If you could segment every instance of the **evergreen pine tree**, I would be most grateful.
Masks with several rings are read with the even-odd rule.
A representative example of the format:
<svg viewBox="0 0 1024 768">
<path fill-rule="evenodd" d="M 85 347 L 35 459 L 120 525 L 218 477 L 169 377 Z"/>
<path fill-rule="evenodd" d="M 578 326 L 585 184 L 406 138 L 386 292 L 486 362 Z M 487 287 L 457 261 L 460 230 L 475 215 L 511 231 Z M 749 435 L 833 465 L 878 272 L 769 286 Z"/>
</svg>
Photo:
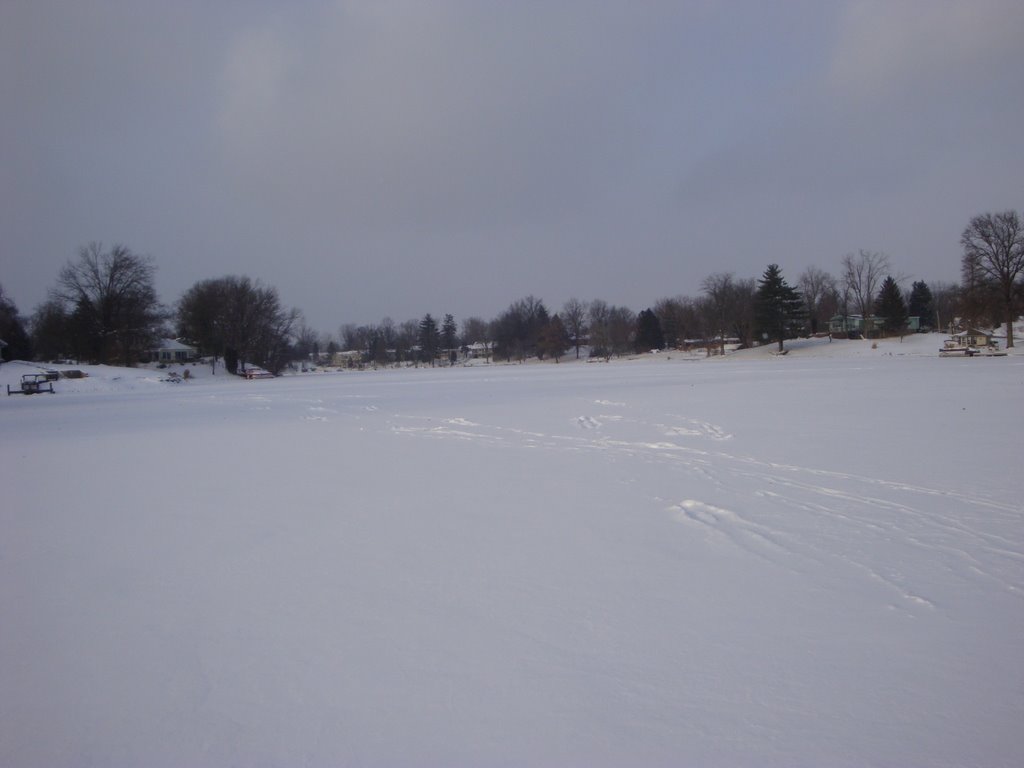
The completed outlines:
<svg viewBox="0 0 1024 768">
<path fill-rule="evenodd" d="M 877 316 L 883 319 L 884 323 L 883 327 L 887 333 L 903 333 L 906 329 L 908 316 L 907 307 L 897 283 L 891 276 L 887 276 L 882 285 L 875 303 L 874 311 Z"/>
<path fill-rule="evenodd" d="M 932 326 L 935 320 L 933 295 L 928 285 L 923 281 L 918 281 L 913 283 L 908 303 L 908 315 L 919 317 L 920 327 Z"/>
<path fill-rule="evenodd" d="M 32 360 L 32 344 L 24 321 L 13 302 L 4 295 L 3 285 L 0 285 L 0 340 L 5 341 L 7 346 L 0 348 L 0 358 L 6 361 L 13 359 Z"/>
<path fill-rule="evenodd" d="M 649 308 L 640 312 L 637 318 L 635 348 L 638 353 L 664 349 L 665 343 L 660 318 Z"/>
<path fill-rule="evenodd" d="M 779 353 L 784 351 L 784 339 L 793 337 L 802 329 L 806 316 L 803 299 L 799 291 L 788 284 L 782 275 L 780 267 L 776 264 L 770 264 L 759 281 L 755 296 L 755 324 L 760 335 L 768 340 L 777 341 Z"/>
<path fill-rule="evenodd" d="M 433 318 L 428 312 L 421 321 L 419 327 L 419 341 L 423 362 L 429 362 L 433 366 L 438 349 L 440 345 L 440 336 L 436 321 Z"/>
<path fill-rule="evenodd" d="M 457 359 L 457 327 L 454 318 L 452 314 L 446 314 L 444 317 L 441 330 L 441 345 L 447 354 L 450 364 L 454 365 Z"/>
</svg>

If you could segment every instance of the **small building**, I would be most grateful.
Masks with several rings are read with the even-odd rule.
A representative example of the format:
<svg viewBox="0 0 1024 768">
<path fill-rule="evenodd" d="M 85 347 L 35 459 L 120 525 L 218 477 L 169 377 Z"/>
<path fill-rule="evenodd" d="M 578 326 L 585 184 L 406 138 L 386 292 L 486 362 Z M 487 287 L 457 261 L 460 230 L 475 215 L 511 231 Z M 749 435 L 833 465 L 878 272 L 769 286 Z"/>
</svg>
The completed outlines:
<svg viewBox="0 0 1024 768">
<path fill-rule="evenodd" d="M 718 336 L 707 338 L 691 338 L 681 340 L 678 346 L 679 350 L 690 352 L 701 350 L 706 351 L 709 355 L 740 350 L 742 346 L 740 339 L 736 337 L 729 337 Z"/>
<path fill-rule="evenodd" d="M 182 363 L 197 359 L 197 350 L 193 347 L 173 339 L 161 339 L 157 347 L 151 350 L 152 359 L 158 362 L 165 363 Z"/>
<path fill-rule="evenodd" d="M 984 349 L 995 345 L 992 334 L 987 332 L 972 328 L 968 328 L 951 335 L 951 340 L 959 346 L 980 349 Z"/>
<path fill-rule="evenodd" d="M 363 356 L 363 352 L 356 350 L 348 350 L 344 351 L 336 351 L 331 357 L 330 364 L 336 367 L 346 367 L 350 368 L 355 367 L 362 363 Z"/>
<path fill-rule="evenodd" d="M 847 336 L 854 338 L 865 335 L 865 333 L 881 335 L 885 327 L 885 318 L 872 315 L 865 319 L 862 315 L 856 314 L 849 315 L 834 315 L 829 322 L 829 331 L 832 335 Z M 922 329 L 919 316 L 909 316 L 905 327 L 908 332 L 916 333 Z"/>
<path fill-rule="evenodd" d="M 874 316 L 869 316 L 865 319 L 863 315 L 857 314 L 843 315 L 839 314 L 832 317 L 829 322 L 829 332 L 834 335 L 847 336 L 854 338 L 870 333 L 880 333 L 884 327 L 885 319 Z"/>
<path fill-rule="evenodd" d="M 464 346 L 463 350 L 467 358 L 471 359 L 490 358 L 492 345 L 488 342 L 478 341 Z"/>
<path fill-rule="evenodd" d="M 980 355 L 988 357 L 1001 356 L 1006 356 L 1007 352 L 999 350 L 999 345 L 993 334 L 972 328 L 968 328 L 952 334 L 949 339 L 945 341 L 939 352 L 941 357 L 960 356 L 972 357 Z"/>
</svg>

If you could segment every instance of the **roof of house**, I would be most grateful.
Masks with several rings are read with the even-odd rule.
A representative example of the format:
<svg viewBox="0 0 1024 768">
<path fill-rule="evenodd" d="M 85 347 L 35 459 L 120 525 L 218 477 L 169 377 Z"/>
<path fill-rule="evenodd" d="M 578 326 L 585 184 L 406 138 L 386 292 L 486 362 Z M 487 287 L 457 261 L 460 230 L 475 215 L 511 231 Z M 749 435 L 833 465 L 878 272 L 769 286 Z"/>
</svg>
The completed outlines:
<svg viewBox="0 0 1024 768">
<path fill-rule="evenodd" d="M 173 339 L 161 339 L 156 346 L 156 349 L 165 350 L 194 351 L 194 347 L 185 344 Z"/>
</svg>

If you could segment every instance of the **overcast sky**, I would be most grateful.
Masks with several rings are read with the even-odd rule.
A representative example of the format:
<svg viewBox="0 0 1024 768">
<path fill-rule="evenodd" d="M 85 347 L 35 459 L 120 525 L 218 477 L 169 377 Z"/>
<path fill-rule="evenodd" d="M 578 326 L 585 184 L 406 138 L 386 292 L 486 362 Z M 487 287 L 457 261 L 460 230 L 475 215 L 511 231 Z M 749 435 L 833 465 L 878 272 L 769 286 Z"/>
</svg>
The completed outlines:
<svg viewBox="0 0 1024 768">
<path fill-rule="evenodd" d="M 44 299 L 60 268 L 87 242 L 121 243 L 156 260 L 160 299 L 171 305 L 196 280 L 243 273 L 271 285 L 318 330 L 335 332 L 340 324 L 441 315 L 494 317 L 514 300 L 532 293 L 556 311 L 568 297 L 604 299 L 639 311 L 664 296 L 699 293 L 702 278 L 717 271 L 756 278 L 774 261 L 792 283 L 809 264 L 837 273 L 842 255 L 860 248 L 887 252 L 895 269 L 913 279 L 952 281 L 958 277 L 960 232 L 975 213 L 1024 208 L 1024 4 L 1019 0 L 602 2 L 598 0 L 346 2 L 0 0 L 0 283 L 25 315 Z"/>
</svg>

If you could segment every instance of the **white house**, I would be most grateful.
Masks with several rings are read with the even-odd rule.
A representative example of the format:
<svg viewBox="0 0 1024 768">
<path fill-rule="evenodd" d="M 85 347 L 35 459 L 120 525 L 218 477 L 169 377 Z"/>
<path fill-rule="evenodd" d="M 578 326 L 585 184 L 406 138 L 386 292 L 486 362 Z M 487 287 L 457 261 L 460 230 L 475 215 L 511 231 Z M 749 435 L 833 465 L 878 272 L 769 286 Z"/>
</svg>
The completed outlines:
<svg viewBox="0 0 1024 768">
<path fill-rule="evenodd" d="M 483 342 L 477 341 L 464 347 L 466 355 L 471 359 L 490 358 L 491 354 L 491 344 L 488 342 Z"/>
<path fill-rule="evenodd" d="M 166 363 L 180 363 L 195 359 L 197 356 L 197 349 L 173 339 L 161 339 L 157 347 L 150 351 L 155 361 Z"/>
</svg>

